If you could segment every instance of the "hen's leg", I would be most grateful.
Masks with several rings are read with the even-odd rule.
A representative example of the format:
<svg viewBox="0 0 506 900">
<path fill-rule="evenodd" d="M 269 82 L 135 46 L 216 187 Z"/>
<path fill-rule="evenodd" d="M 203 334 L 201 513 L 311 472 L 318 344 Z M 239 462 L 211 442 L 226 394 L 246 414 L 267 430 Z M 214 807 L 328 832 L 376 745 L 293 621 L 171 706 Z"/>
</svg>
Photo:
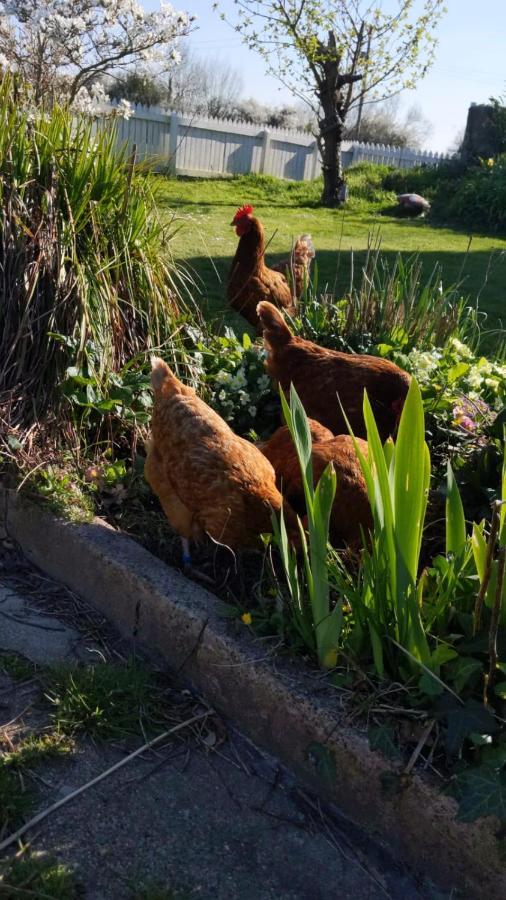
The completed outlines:
<svg viewBox="0 0 506 900">
<path fill-rule="evenodd" d="M 190 552 L 189 539 L 185 537 L 181 537 L 182 549 L 182 558 L 183 564 L 185 568 L 190 567 L 192 563 L 191 556 Z"/>
</svg>

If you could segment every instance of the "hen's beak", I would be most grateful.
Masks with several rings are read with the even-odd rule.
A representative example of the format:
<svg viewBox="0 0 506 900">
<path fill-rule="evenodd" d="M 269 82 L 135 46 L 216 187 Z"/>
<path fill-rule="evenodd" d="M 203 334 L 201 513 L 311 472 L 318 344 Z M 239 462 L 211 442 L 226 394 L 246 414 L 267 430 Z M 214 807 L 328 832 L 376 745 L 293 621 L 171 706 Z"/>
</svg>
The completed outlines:
<svg viewBox="0 0 506 900">
<path fill-rule="evenodd" d="M 233 219 L 230 223 L 230 226 L 234 226 L 236 224 L 234 220 Z"/>
</svg>

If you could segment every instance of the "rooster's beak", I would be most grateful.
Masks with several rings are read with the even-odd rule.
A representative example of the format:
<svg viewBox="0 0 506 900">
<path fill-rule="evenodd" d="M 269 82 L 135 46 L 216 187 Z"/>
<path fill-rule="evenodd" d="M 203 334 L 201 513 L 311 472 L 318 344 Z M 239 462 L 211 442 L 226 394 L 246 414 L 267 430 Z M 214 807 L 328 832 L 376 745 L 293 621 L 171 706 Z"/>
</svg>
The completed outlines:
<svg viewBox="0 0 506 900">
<path fill-rule="evenodd" d="M 236 224 L 234 220 L 233 219 L 230 223 L 230 226 L 234 226 Z"/>
</svg>

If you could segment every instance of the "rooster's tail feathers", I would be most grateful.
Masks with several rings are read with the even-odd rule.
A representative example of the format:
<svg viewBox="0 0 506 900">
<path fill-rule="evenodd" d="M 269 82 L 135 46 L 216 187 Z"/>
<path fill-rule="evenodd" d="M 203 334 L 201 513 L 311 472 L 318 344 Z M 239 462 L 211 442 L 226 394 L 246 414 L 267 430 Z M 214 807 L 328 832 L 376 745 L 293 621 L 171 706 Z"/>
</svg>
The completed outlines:
<svg viewBox="0 0 506 900">
<path fill-rule="evenodd" d="M 286 343 L 292 336 L 281 312 L 272 304 L 266 301 L 262 301 L 257 306 L 257 311 L 264 333 L 264 337 L 268 340 L 271 345 Z"/>
<path fill-rule="evenodd" d="M 154 392 L 157 393 L 161 390 L 166 380 L 168 379 L 172 381 L 176 379 L 170 368 L 165 361 L 158 357 L 154 356 L 151 359 L 152 372 L 151 370 L 151 381 Z"/>
<path fill-rule="evenodd" d="M 310 234 L 303 234 L 298 237 L 294 247 L 294 256 L 302 261 L 309 261 L 315 257 L 315 249 Z"/>
</svg>

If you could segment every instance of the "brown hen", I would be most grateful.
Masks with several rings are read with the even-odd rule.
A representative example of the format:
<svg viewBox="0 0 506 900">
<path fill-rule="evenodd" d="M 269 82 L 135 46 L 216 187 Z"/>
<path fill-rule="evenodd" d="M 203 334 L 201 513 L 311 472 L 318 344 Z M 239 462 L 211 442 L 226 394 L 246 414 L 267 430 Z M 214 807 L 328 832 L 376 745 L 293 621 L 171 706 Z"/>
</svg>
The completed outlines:
<svg viewBox="0 0 506 900">
<path fill-rule="evenodd" d="M 277 481 L 279 471 L 282 467 L 287 456 L 292 454 L 294 450 L 294 444 L 289 430 L 287 426 L 280 426 L 267 441 L 257 444 L 258 447 L 271 463 L 276 473 Z M 311 437 L 313 444 L 320 443 L 330 440 L 334 437 L 333 433 L 328 429 L 313 419 L 308 420 Z"/>
<path fill-rule="evenodd" d="M 237 211 L 231 224 L 235 227 L 236 233 L 240 238 L 229 276 L 227 292 L 229 304 L 252 325 L 258 327 L 259 321 L 256 309 L 259 301 L 268 301 L 284 309 L 293 316 L 295 310 L 294 302 L 289 284 L 283 274 L 267 267 L 264 258 L 265 244 L 264 229 L 262 223 L 252 215 L 253 210 L 252 206 L 244 206 Z"/>
<path fill-rule="evenodd" d="M 303 234 L 295 242 L 290 258 L 281 261 L 272 266 L 273 271 L 281 272 L 285 277 L 290 285 L 297 301 L 300 298 L 305 287 L 309 284 L 311 263 L 315 255 L 315 251 L 310 234 Z"/>
<path fill-rule="evenodd" d="M 264 340 L 268 353 L 266 369 L 287 393 L 292 382 L 308 415 L 327 427 L 335 434 L 347 433 L 348 429 L 341 408 L 341 403 L 355 435 L 364 438 L 366 431 L 363 415 L 363 395 L 366 388 L 382 441 L 386 440 L 395 430 L 409 388 L 410 376 L 392 362 L 377 357 L 344 353 L 323 348 L 312 342 L 292 335 L 281 313 L 271 303 L 261 302 L 257 309 L 263 330 Z"/>
<path fill-rule="evenodd" d="M 152 433 L 145 465 L 145 477 L 158 498 L 171 525 L 183 540 L 183 556 L 185 563 L 189 562 L 189 539 L 201 539 L 206 534 L 216 541 L 235 549 L 260 546 L 259 534 L 271 531 L 271 509 L 279 512 L 283 499 L 276 486 L 274 469 L 261 452 L 252 444 L 236 435 L 225 422 L 198 397 L 193 389 L 181 383 L 163 360 L 154 357 L 151 380 L 155 398 L 152 422 Z M 298 532 L 294 514 L 285 503 L 287 527 L 296 540 Z"/>
<path fill-rule="evenodd" d="M 362 544 L 362 528 L 365 535 L 372 526 L 372 517 L 366 485 L 351 436 L 347 435 L 334 436 L 317 422 L 309 420 L 312 442 L 312 453 L 313 477 L 315 486 L 328 464 L 332 461 L 336 475 L 336 492 L 330 519 L 330 542 L 337 547 L 345 544 L 357 550 Z M 294 511 L 302 516 L 306 513 L 305 500 L 299 460 L 288 428 L 282 425 L 267 442 L 259 447 L 275 468 L 277 486 Z M 367 458 L 368 452 L 367 442 L 357 437 L 357 442 L 363 455 Z"/>
</svg>

